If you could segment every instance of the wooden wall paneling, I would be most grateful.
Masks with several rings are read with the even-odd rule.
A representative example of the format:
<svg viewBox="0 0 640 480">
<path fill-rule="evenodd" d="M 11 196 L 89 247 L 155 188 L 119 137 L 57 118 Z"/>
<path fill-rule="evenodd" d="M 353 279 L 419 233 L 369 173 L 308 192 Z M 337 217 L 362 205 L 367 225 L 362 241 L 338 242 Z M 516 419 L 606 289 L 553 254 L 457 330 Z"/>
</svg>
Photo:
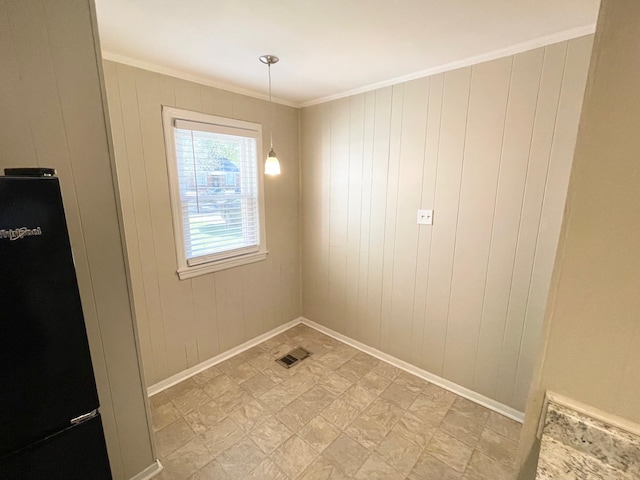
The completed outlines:
<svg viewBox="0 0 640 480">
<path fill-rule="evenodd" d="M 23 165 L 37 165 L 36 153 L 29 124 L 29 117 L 24 108 L 26 101 L 25 93 L 21 83 L 21 78 L 18 60 L 14 54 L 14 48 L 13 31 L 8 9 L 0 9 L 0 56 L 5 62 L 0 70 L 0 92 L 3 102 L 3 113 L 6 118 L 11 118 L 12 122 L 6 122 L 0 130 L 0 144 L 3 148 L 0 152 L 0 160 L 5 167 L 17 167 Z"/>
<path fill-rule="evenodd" d="M 334 330 L 344 333 L 346 302 L 346 275 L 347 251 L 349 184 L 350 99 L 346 98 L 331 103 L 330 140 L 330 188 L 329 209 L 330 213 L 329 224 L 329 292 L 328 317 L 332 323 Z"/>
<path fill-rule="evenodd" d="M 365 94 L 353 96 L 349 100 L 350 115 L 349 160 L 348 184 L 347 188 L 348 196 L 347 241 L 346 249 L 347 255 L 345 296 L 346 304 L 344 313 L 346 321 L 344 325 L 344 334 L 352 338 L 356 338 L 358 330 L 358 314 L 360 259 L 359 253 L 361 237 L 362 190 L 364 181 L 363 173 L 365 107 Z"/>
<path fill-rule="evenodd" d="M 376 91 L 375 101 L 372 174 L 369 245 L 367 291 L 366 326 L 364 330 L 364 343 L 376 347 L 380 347 L 380 330 L 383 282 L 383 260 L 385 241 L 385 227 L 387 184 L 389 161 L 390 135 L 393 87 L 388 87 Z"/>
<path fill-rule="evenodd" d="M 568 43 L 566 60 L 557 116 L 557 125 L 552 147 L 543 203 L 531 283 L 531 292 L 528 300 L 520 349 L 512 402 L 524 410 L 536 359 L 546 304 L 562 221 L 572 163 L 593 41 L 593 37 L 587 36 Z"/>
<path fill-rule="evenodd" d="M 444 80 L 438 161 L 438 169 L 434 205 L 434 224 L 432 229 L 431 250 L 423 340 L 424 368 L 437 375 L 442 375 L 449 303 L 459 198 L 467 120 L 471 74 L 471 67 L 444 73 Z"/>
<path fill-rule="evenodd" d="M 309 318 L 321 318 L 319 307 L 320 303 L 316 299 L 318 284 L 319 257 L 317 253 L 320 249 L 319 234 L 319 229 L 321 214 L 321 172 L 322 164 L 320 160 L 320 129 L 316 127 L 321 123 L 321 106 L 315 106 L 302 110 L 301 115 L 301 189 L 304 193 L 301 199 L 302 221 L 301 229 L 302 233 L 302 254 L 305 260 L 305 267 L 302 271 L 302 294 L 303 314 Z"/>
<path fill-rule="evenodd" d="M 104 66 L 104 76 L 109 79 L 106 85 L 112 135 L 115 156 L 120 160 L 116 165 L 123 222 L 124 227 L 129 233 L 127 240 L 127 253 L 130 279 L 131 277 L 132 302 L 138 327 L 143 333 L 138 335 L 142 358 L 141 362 L 144 368 L 145 378 L 151 379 L 155 377 L 155 360 L 153 347 L 151 341 L 152 336 L 149 323 L 146 294 L 144 288 L 144 280 L 139 251 L 140 245 L 135 214 L 133 194 L 129 169 L 129 160 L 126 147 L 119 91 L 117 65 L 107 62 Z"/>
<path fill-rule="evenodd" d="M 419 209 L 434 209 L 435 189 L 438 170 L 438 157 L 444 74 L 439 74 L 429 78 L 429 87 L 427 100 L 427 120 L 425 136 L 425 144 L 420 203 Z M 425 321 L 425 317 L 431 249 L 433 226 L 421 226 L 418 231 L 418 241 L 416 255 L 413 308 L 412 317 L 410 362 L 420 367 L 424 367 L 422 351 Z"/>
<path fill-rule="evenodd" d="M 544 49 L 535 49 L 515 56 L 509 89 L 510 93 L 507 108 L 494 217 L 484 293 L 477 353 L 474 363 L 473 389 L 481 394 L 493 397 L 495 393 L 501 355 L 503 334 L 505 327 L 517 241 L 532 135 L 544 53 Z"/>
<path fill-rule="evenodd" d="M 316 286 L 315 297 L 320 306 L 319 318 L 323 319 L 330 327 L 335 327 L 335 323 L 332 318 L 327 318 L 327 308 L 329 304 L 329 273 L 330 251 L 330 204 L 331 182 L 331 163 L 330 159 L 331 145 L 331 104 L 321 104 L 320 109 L 321 115 L 317 127 L 320 131 L 319 146 L 319 154 L 321 169 L 318 173 L 321 180 L 318 202 L 319 202 L 319 224 L 316 234 L 319 240 L 319 248 L 315 253 L 318 257 L 318 280 Z"/>
<path fill-rule="evenodd" d="M 145 167 L 147 178 L 151 211 L 151 221 L 156 249 L 157 274 L 160 287 L 165 329 L 167 336 L 170 340 L 167 344 L 170 372 L 174 374 L 198 363 L 197 348 L 195 338 L 195 318 L 193 304 L 193 298 L 190 280 L 180 281 L 176 274 L 177 264 L 169 186 L 163 130 L 160 106 L 175 101 L 175 107 L 196 110 L 201 108 L 199 92 L 191 83 L 180 80 L 173 81 L 173 96 L 168 92 L 163 92 L 161 78 L 150 72 L 136 70 L 136 76 L 138 91 L 138 108 L 140 113 Z"/>
<path fill-rule="evenodd" d="M 169 375 L 169 364 L 167 359 L 166 342 L 161 301 L 160 286 L 157 278 L 156 251 L 152 228 L 146 172 L 143 157 L 143 153 L 134 70 L 129 67 L 116 64 L 117 77 L 122 119 L 123 137 L 127 151 L 126 163 L 127 173 L 119 155 L 116 159 L 117 168 L 123 167 L 123 176 L 128 176 L 132 185 L 132 199 L 138 240 L 137 251 L 130 245 L 130 254 L 139 257 L 141 267 L 153 356 L 153 374 L 146 379 L 153 383 Z M 115 137 L 117 131 L 113 129 L 112 133 Z"/>
<path fill-rule="evenodd" d="M 507 404 L 511 403 L 517 366 L 517 358 L 522 337 L 523 325 L 529 291 L 543 197 L 552 142 L 556 127 L 556 118 L 561 85 L 563 76 L 567 44 L 564 42 L 545 47 L 544 60 L 533 130 L 532 142 L 516 250 L 511 290 L 507 312 L 507 318 L 502 347 L 502 357 L 500 363 L 496 393 L 496 399 Z"/>
<path fill-rule="evenodd" d="M 364 96 L 363 148 L 362 175 L 362 186 L 360 206 L 359 249 L 358 253 L 359 261 L 357 304 L 358 308 L 357 316 L 351 319 L 356 321 L 357 327 L 355 339 L 365 343 L 372 338 L 368 325 L 368 303 L 371 225 L 372 202 L 374 174 L 374 163 L 373 159 L 375 136 L 375 113 L 377 97 L 376 92 L 367 92 Z"/>
<path fill-rule="evenodd" d="M 400 157 L 398 179 L 395 238 L 393 256 L 391 308 L 391 327 L 388 333 L 390 354 L 409 362 L 411 358 L 414 294 L 414 288 L 416 276 L 418 237 L 422 226 L 417 225 L 417 211 L 421 206 L 427 121 L 429 90 L 429 78 L 424 78 L 405 83 L 402 111 L 402 128 L 400 136 Z"/>
<path fill-rule="evenodd" d="M 384 211 L 385 223 L 383 242 L 383 256 L 381 313 L 380 336 L 380 345 L 383 350 L 388 351 L 390 339 L 390 330 L 394 328 L 392 316 L 392 300 L 394 285 L 393 276 L 394 266 L 396 259 L 394 254 L 395 250 L 397 219 L 397 212 L 399 185 L 399 174 L 401 157 L 401 137 L 403 126 L 403 112 L 405 83 L 392 86 L 391 123 L 390 127 L 386 197 L 386 203 Z"/>
<path fill-rule="evenodd" d="M 491 239 L 491 231 L 494 221 L 495 199 L 499 170 L 513 56 L 472 66 L 472 77 L 466 136 L 455 250 L 443 373 L 445 378 L 462 385 L 470 385 L 473 381 L 473 363 L 477 347 L 483 298 Z"/>
</svg>

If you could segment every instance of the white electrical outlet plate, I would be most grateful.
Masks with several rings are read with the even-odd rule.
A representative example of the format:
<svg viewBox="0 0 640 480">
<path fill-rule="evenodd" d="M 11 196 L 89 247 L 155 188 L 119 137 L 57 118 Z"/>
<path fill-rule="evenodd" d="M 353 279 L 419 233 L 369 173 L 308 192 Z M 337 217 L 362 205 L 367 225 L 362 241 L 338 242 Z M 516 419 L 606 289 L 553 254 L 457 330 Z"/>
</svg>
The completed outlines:
<svg viewBox="0 0 640 480">
<path fill-rule="evenodd" d="M 433 210 L 418 210 L 417 221 L 418 224 L 431 225 L 433 224 Z"/>
</svg>

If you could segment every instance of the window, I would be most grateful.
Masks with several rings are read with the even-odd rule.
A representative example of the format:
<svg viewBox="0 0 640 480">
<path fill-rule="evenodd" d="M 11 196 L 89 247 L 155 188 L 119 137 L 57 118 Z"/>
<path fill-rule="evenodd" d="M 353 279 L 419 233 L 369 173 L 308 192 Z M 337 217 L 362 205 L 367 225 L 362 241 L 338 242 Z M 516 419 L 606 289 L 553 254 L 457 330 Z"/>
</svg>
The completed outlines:
<svg viewBox="0 0 640 480">
<path fill-rule="evenodd" d="M 267 255 L 264 226 L 264 206 L 262 190 L 262 163 L 257 159 L 262 153 L 262 127 L 258 124 L 168 107 L 163 107 L 163 118 L 178 265 L 178 275 L 182 279 L 265 259 Z"/>
</svg>

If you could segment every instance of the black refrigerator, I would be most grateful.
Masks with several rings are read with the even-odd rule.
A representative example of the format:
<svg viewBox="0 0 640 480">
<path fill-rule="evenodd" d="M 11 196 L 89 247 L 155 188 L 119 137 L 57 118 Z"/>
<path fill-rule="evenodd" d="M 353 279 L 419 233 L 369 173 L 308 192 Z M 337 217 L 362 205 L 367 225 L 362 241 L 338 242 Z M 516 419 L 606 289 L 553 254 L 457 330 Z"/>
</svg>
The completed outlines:
<svg viewBox="0 0 640 480">
<path fill-rule="evenodd" d="M 48 169 L 5 169 L 5 176 L 0 176 L 0 480 L 52 479 L 105 480 L 111 478 L 99 408 L 99 404 L 58 178 Z"/>
</svg>

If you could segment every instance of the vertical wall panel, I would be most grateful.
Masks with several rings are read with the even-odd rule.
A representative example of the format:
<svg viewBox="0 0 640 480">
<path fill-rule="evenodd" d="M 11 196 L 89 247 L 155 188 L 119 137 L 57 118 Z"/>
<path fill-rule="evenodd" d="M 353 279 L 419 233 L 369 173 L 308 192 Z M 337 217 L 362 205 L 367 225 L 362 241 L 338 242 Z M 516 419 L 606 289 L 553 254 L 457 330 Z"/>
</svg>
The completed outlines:
<svg viewBox="0 0 640 480">
<path fill-rule="evenodd" d="M 303 231 L 303 314 L 310 319 L 516 409 L 523 410 L 533 357 L 529 346 L 539 332 L 567 183 L 589 56 L 591 37 L 585 37 L 360 95 L 303 109 L 301 116 Z M 435 210 L 433 226 L 415 224 L 419 208 Z M 335 208 L 335 202 L 347 198 L 347 212 Z M 347 167 L 348 182 L 341 181 Z"/>
<path fill-rule="evenodd" d="M 491 238 L 491 248 L 488 262 L 478 345 L 474 366 L 474 390 L 485 395 L 495 391 L 500 362 L 503 336 L 506 323 L 507 305 L 503 300 L 509 296 L 523 198 L 532 137 L 534 120 L 544 52 L 539 49 L 514 57 L 510 86 L 510 94 L 504 129 L 504 138 L 500 160 L 500 168 Z"/>
<path fill-rule="evenodd" d="M 432 227 L 431 249 L 432 253 L 428 270 L 427 289 L 427 299 L 424 322 L 422 351 L 424 368 L 438 375 L 442 375 L 453 265 L 453 261 L 464 150 L 471 75 L 471 68 L 445 73 L 444 78 L 438 159 L 438 168 L 434 204 L 434 223 Z"/>
<path fill-rule="evenodd" d="M 400 136 L 400 155 L 397 197 L 395 239 L 393 256 L 394 260 L 391 282 L 392 286 L 391 310 L 389 330 L 385 335 L 389 338 L 388 351 L 395 356 L 406 361 L 410 361 L 414 286 L 416 271 L 416 261 L 415 254 L 418 243 L 419 226 L 417 224 L 417 206 L 421 203 L 422 184 L 425 149 L 429 79 L 423 78 L 406 84 L 404 90 L 402 113 L 402 128 Z"/>
<path fill-rule="evenodd" d="M 443 376 L 459 384 L 468 385 L 472 383 L 475 355 L 477 347 L 488 259 L 491 246 L 491 229 L 494 222 L 494 210 L 509 86 L 513 56 L 477 65 L 472 67 L 469 105 L 467 119 L 461 187 L 458 209 L 453 268 L 445 350 Z"/>
</svg>

